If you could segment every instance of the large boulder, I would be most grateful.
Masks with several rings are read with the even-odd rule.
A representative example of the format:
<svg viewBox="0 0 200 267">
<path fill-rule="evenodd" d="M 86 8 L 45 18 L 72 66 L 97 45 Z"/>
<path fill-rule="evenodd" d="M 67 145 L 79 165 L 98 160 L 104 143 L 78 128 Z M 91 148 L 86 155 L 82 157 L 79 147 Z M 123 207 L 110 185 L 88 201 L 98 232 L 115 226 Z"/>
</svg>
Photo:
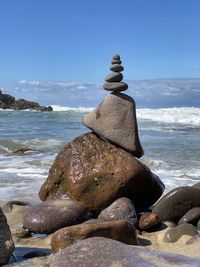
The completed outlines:
<svg viewBox="0 0 200 267">
<path fill-rule="evenodd" d="M 139 139 L 137 121 L 136 116 L 136 112 L 135 101 L 129 96 L 125 94 L 119 93 L 110 93 L 97 108 L 84 116 L 82 121 L 85 126 L 91 129 L 96 133 L 106 139 L 110 141 L 133 154 L 136 157 L 140 158 L 144 153 L 144 152 Z"/>
<path fill-rule="evenodd" d="M 54 253 L 59 251 L 83 239 L 94 237 L 104 237 L 114 239 L 130 245 L 137 245 L 138 243 L 135 229 L 133 225 L 130 221 L 126 220 L 101 221 L 95 220 L 94 221 L 69 227 L 63 228 L 57 231 L 52 235 L 51 242 L 51 246 Z"/>
<path fill-rule="evenodd" d="M 143 266 L 150 267 L 160 266 L 165 267 L 193 267 L 200 266 L 200 260 L 173 253 L 168 253 L 154 250 L 150 250 L 134 246 L 127 245 L 117 241 L 101 237 L 88 238 L 90 239 L 83 240 L 74 245 L 64 249 L 63 251 L 53 254 L 48 258 L 48 267 L 64 267 L 68 266 L 73 267 L 83 267 L 87 266 L 100 267 L 139 267 Z"/>
<path fill-rule="evenodd" d="M 63 227 L 69 226 L 80 223 L 85 219 L 84 216 L 85 208 L 77 202 L 72 200 L 49 200 L 51 201 L 46 201 L 38 204 L 30 208 L 27 212 L 24 217 L 23 224 L 24 228 L 28 229 L 30 232 L 47 234 L 52 233 Z"/>
<path fill-rule="evenodd" d="M 10 229 L 7 223 L 7 220 L 1 208 L 0 209 L 0 265 L 7 263 L 10 257 L 11 256 L 14 249 L 14 242 L 13 242 L 11 234 Z"/>
<path fill-rule="evenodd" d="M 178 222 L 184 214 L 192 208 L 195 207 L 200 207 L 200 192 L 198 188 L 187 186 L 181 186 L 183 187 L 178 187 L 169 192 L 158 201 L 155 205 L 153 209 L 153 212 L 157 214 L 159 217 L 161 221 L 170 220 L 175 221 L 173 222 Z"/>
<path fill-rule="evenodd" d="M 66 145 L 57 156 L 49 172 L 49 175 L 39 191 L 39 196 L 42 201 L 49 199 L 57 199 L 62 198 L 68 195 L 73 199 L 79 201 L 87 207 L 89 211 L 97 213 L 109 205 L 118 198 L 123 196 L 131 199 L 136 207 L 151 206 L 161 195 L 164 189 L 164 186 L 158 177 L 153 174 L 150 169 L 131 155 L 123 150 L 97 137 L 94 133 L 88 133 L 80 136 Z"/>
</svg>

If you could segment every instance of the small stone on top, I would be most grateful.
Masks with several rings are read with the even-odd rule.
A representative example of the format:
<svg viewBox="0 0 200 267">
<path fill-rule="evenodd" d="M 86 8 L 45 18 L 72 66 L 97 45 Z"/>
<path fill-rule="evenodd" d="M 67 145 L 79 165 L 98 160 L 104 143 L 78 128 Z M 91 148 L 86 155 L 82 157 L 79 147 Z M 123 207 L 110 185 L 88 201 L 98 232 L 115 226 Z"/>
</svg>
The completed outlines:
<svg viewBox="0 0 200 267">
<path fill-rule="evenodd" d="M 120 81 L 124 80 L 123 79 L 123 75 L 120 72 L 124 70 L 123 66 L 121 66 L 121 62 L 120 57 L 118 54 L 114 54 L 116 55 L 113 55 L 111 64 L 110 69 L 112 72 L 107 75 L 105 79 L 106 82 L 104 83 L 103 88 L 108 91 L 119 92 L 127 90 L 128 86 L 126 83 Z"/>
<path fill-rule="evenodd" d="M 114 60 L 120 60 L 120 55 L 118 54 L 114 54 L 112 58 Z"/>
</svg>

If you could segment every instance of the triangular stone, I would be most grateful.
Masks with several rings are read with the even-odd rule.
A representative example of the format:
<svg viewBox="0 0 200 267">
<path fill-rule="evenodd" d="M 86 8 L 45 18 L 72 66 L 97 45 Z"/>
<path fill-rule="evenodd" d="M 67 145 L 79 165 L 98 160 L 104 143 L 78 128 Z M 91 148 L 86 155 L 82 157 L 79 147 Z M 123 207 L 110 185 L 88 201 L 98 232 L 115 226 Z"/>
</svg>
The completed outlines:
<svg viewBox="0 0 200 267">
<path fill-rule="evenodd" d="M 125 94 L 119 93 L 110 93 L 104 100 L 96 109 L 89 113 L 84 116 L 82 121 L 85 126 L 93 130 L 98 135 L 119 146 L 125 150 L 130 152 L 136 157 L 140 158 L 144 153 L 144 152 L 139 139 L 137 123 L 136 114 L 135 101 L 129 96 Z"/>
</svg>

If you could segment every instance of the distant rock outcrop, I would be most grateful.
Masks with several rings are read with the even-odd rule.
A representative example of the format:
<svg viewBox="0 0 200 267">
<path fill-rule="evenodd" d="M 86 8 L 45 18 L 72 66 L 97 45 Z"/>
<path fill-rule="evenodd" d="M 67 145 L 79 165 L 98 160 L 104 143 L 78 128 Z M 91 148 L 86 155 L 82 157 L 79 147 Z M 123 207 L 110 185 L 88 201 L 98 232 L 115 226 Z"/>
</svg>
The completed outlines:
<svg viewBox="0 0 200 267">
<path fill-rule="evenodd" d="M 0 93 L 0 108 L 2 109 L 6 109 L 23 110 L 30 109 L 38 111 L 53 111 L 53 108 L 50 106 L 41 106 L 39 103 L 25 100 L 26 99 L 20 99 L 16 100 L 15 97 L 12 96 L 7 94 L 3 94 L 1 90 Z"/>
</svg>

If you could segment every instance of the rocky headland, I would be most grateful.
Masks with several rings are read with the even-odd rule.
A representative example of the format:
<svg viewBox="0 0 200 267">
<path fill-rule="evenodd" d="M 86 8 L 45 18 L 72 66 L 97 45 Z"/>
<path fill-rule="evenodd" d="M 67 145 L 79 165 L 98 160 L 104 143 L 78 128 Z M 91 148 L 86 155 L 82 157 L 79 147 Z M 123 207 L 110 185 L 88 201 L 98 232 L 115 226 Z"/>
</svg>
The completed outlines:
<svg viewBox="0 0 200 267">
<path fill-rule="evenodd" d="M 3 94 L 1 90 L 0 91 L 0 109 L 5 109 L 22 110 L 26 110 L 28 109 L 38 111 L 53 111 L 53 108 L 50 106 L 41 106 L 39 103 L 25 100 L 26 99 L 20 99 L 16 100 L 15 97 L 12 96 L 8 94 Z"/>
<path fill-rule="evenodd" d="M 14 266 L 39 266 L 58 267 L 67 266 L 71 267 L 98 266 L 106 267 L 173 266 L 200 266 L 200 183 L 193 186 L 184 186 L 175 188 L 163 196 L 165 186 L 161 180 L 143 163 L 139 159 L 145 153 L 140 141 L 137 123 L 135 100 L 126 94 L 122 93 L 128 89 L 128 84 L 122 82 L 123 78 L 121 60 L 119 55 L 113 55 L 110 68 L 111 72 L 106 77 L 106 81 L 103 87 L 110 93 L 96 109 L 84 116 L 82 122 L 89 129 L 88 133 L 79 136 L 65 145 L 55 159 L 51 167 L 47 178 L 39 191 L 40 203 L 32 206 L 28 203 L 11 200 L 3 205 L 0 215 L 0 250 L 3 254 L 1 264 L 8 262 Z"/>
</svg>

